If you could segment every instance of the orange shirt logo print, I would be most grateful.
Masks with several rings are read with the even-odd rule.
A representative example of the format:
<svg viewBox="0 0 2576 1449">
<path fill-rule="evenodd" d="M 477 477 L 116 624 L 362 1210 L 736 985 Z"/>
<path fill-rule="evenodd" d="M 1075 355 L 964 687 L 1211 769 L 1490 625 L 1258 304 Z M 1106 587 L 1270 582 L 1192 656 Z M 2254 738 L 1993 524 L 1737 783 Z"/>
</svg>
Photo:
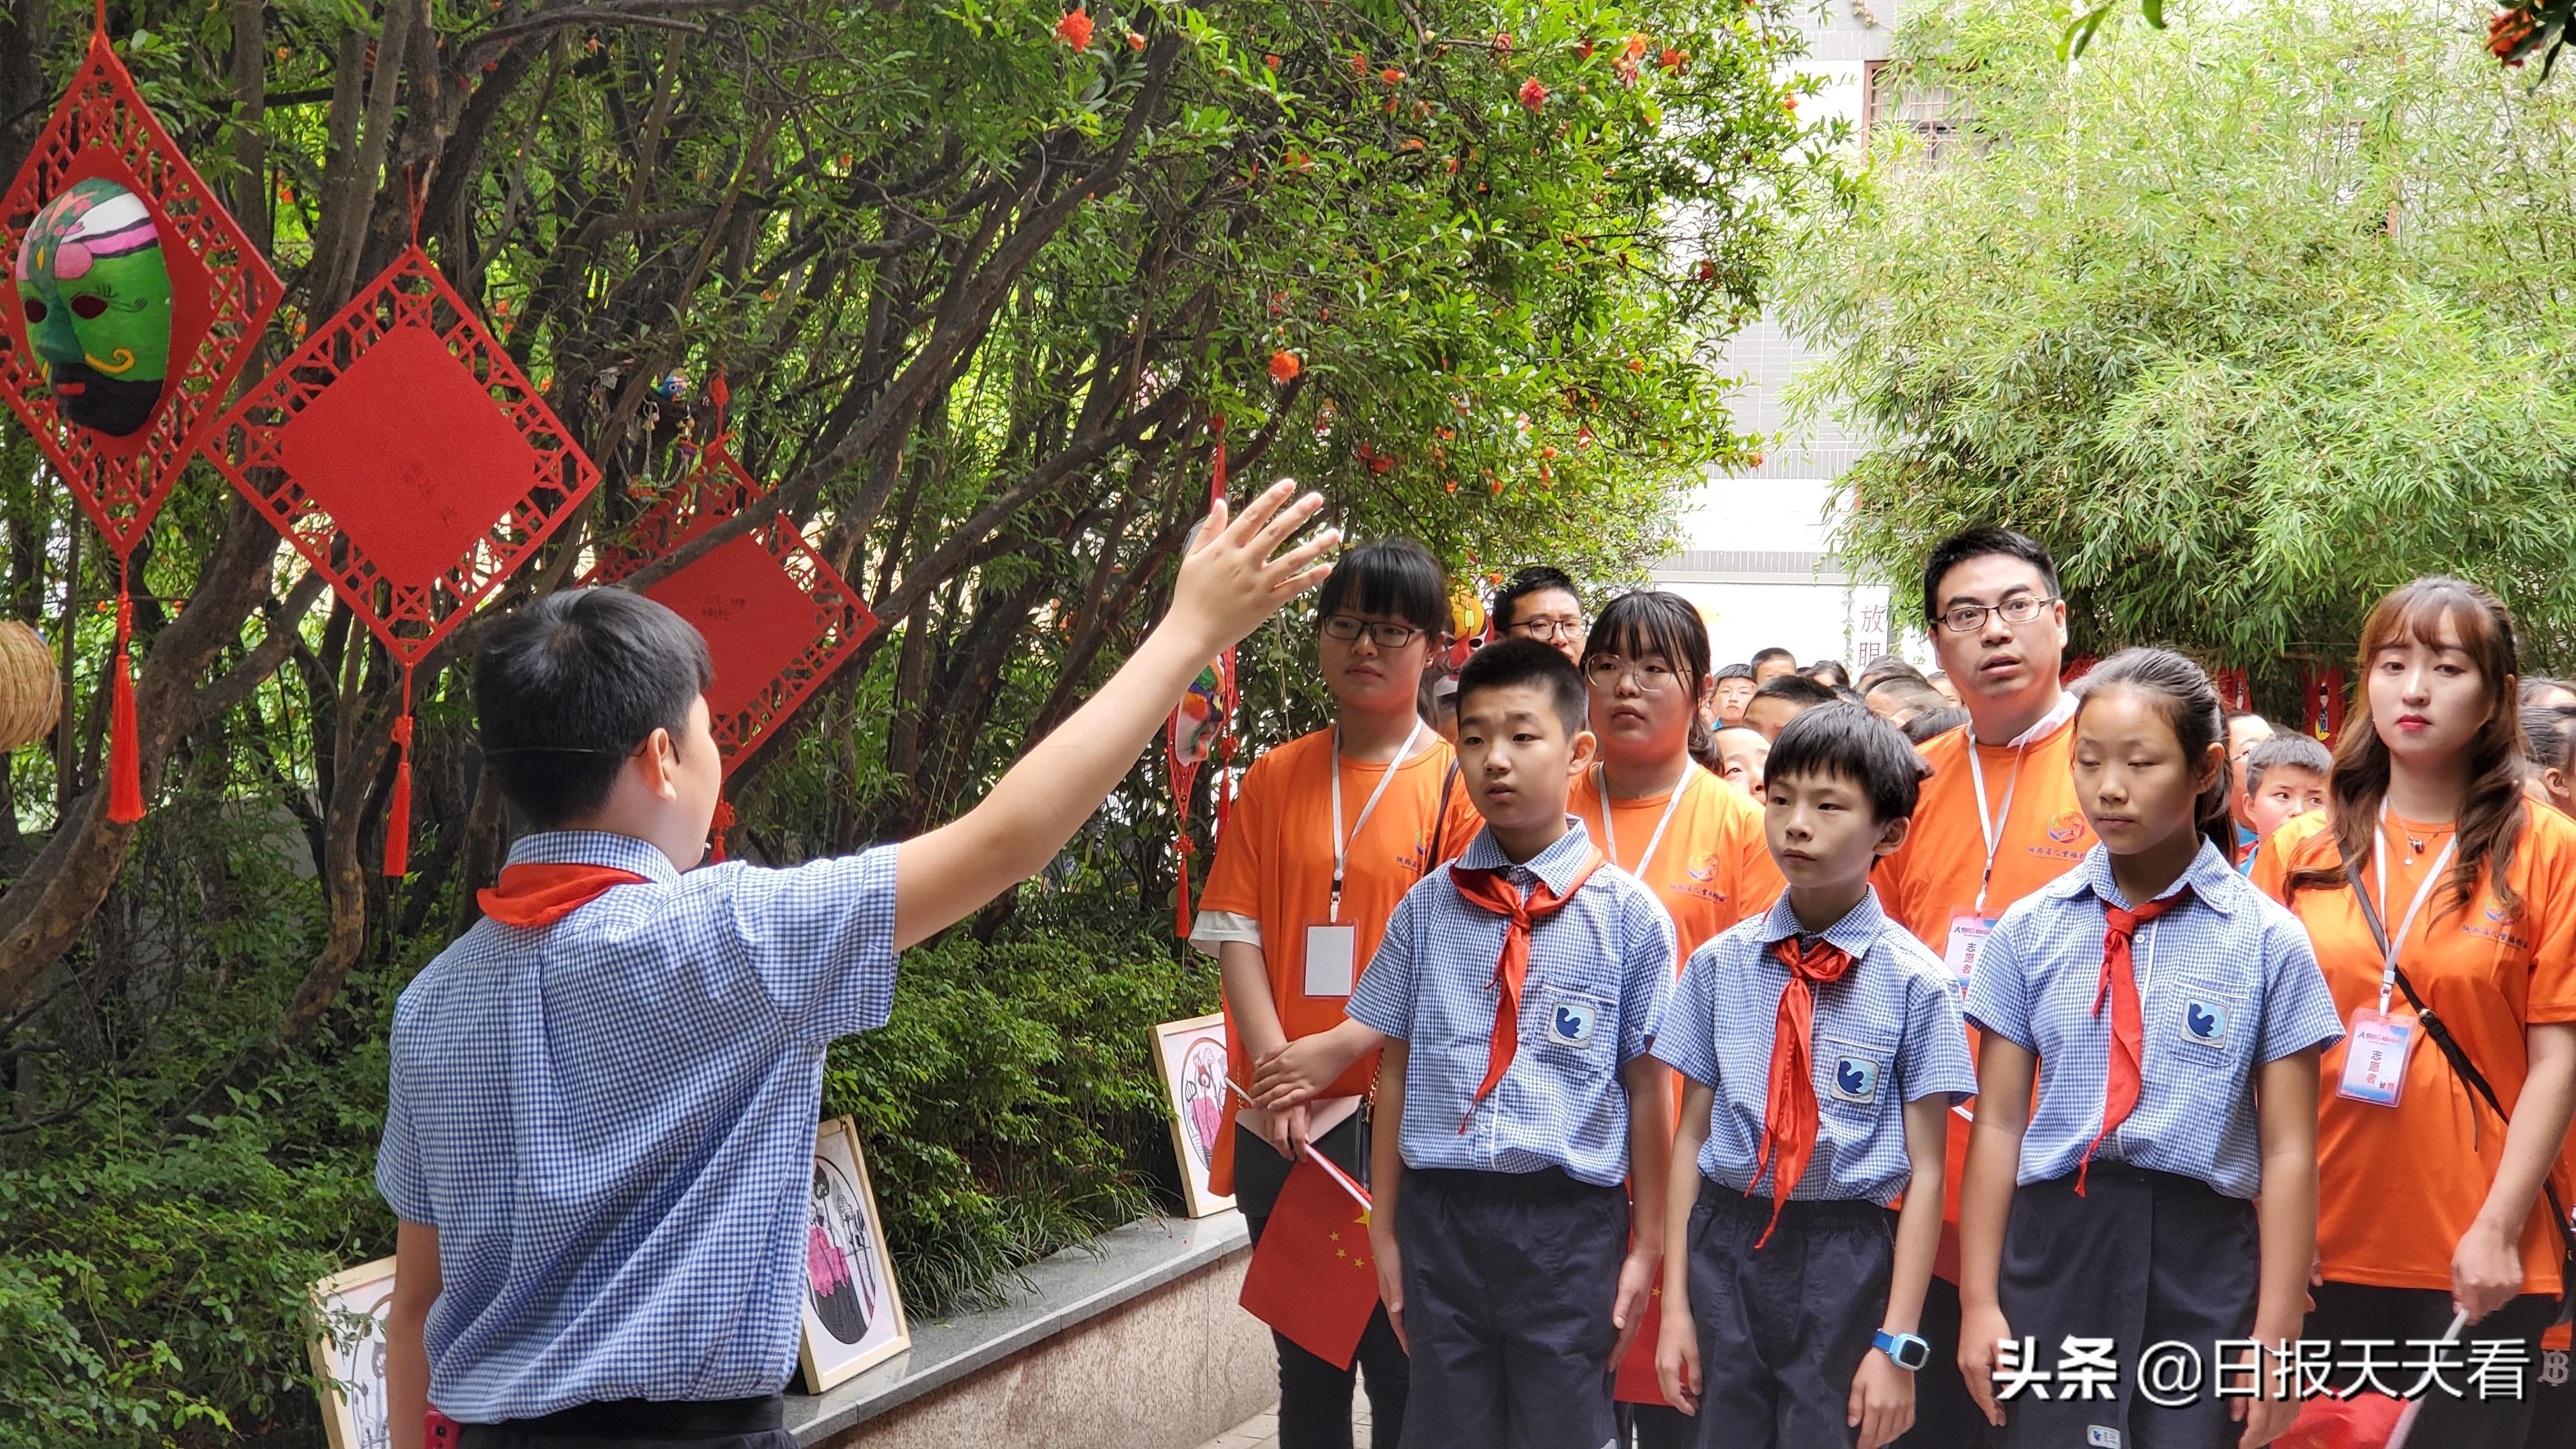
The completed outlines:
<svg viewBox="0 0 2576 1449">
<path fill-rule="evenodd" d="M 2044 841 L 2033 842 L 2028 848 L 2031 854 L 2052 859 L 2075 861 L 2082 859 L 2087 851 L 2083 843 L 2090 829 L 2080 809 L 2069 808 L 2058 812 L 2048 823 Z"/>
<path fill-rule="evenodd" d="M 2516 919 L 2501 906 L 2490 901 L 2482 912 L 2483 920 L 2465 920 L 2462 929 L 2465 934 L 2496 942 L 2516 951 L 2528 951 L 2532 944 L 2529 939 L 2514 932 L 2512 927 Z"/>
<path fill-rule="evenodd" d="M 1689 858 L 1685 867 L 1688 879 L 1669 882 L 1665 888 L 1679 895 L 1721 904 L 1728 900 L 1725 891 L 1715 883 L 1721 871 L 1722 859 L 1717 853 L 1703 853 Z"/>
</svg>

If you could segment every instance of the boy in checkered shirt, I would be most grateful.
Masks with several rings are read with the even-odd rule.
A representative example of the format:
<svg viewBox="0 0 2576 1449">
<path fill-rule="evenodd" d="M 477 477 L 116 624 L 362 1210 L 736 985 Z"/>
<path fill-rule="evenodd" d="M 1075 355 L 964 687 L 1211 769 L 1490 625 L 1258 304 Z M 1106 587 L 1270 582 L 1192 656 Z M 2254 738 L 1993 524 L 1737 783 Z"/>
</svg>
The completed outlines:
<svg viewBox="0 0 2576 1449">
<path fill-rule="evenodd" d="M 1091 703 L 1037 746 L 964 818 L 902 844 L 779 870 L 734 861 L 698 868 L 722 783 L 704 690 L 713 675 L 703 639 L 669 609 L 617 588 L 551 594 L 502 625 L 476 662 L 476 696 L 483 749 L 507 796 L 538 828 L 515 844 L 478 921 L 403 992 L 392 1033 L 391 1091 L 376 1180 L 399 1220 L 387 1372 L 394 1449 L 421 1449 L 428 1404 L 461 1423 L 467 1449 L 686 1443 L 694 1449 L 793 1449 L 779 1395 L 796 1360 L 820 1078 L 829 1042 L 887 1021 L 898 951 L 955 923 L 1043 865 L 1121 780 L 1203 665 L 1325 574 L 1316 562 L 1335 536 L 1287 546 L 1321 501 L 1278 485 L 1229 524 L 1219 503 L 1180 568 L 1170 613 Z"/>
<path fill-rule="evenodd" d="M 1700 1418 L 1700 1443 L 1751 1449 L 1887 1445 L 1914 1422 L 1914 1372 L 1929 1360 L 1918 1322 L 1941 1228 L 1946 1112 L 1976 1089 L 1954 984 L 1939 959 L 1881 909 L 1869 874 L 1907 836 L 1922 765 L 1904 736 L 1860 705 L 1837 703 L 1806 711 L 1783 728 L 1768 759 L 1763 793 L 1767 843 L 1789 886 L 1767 914 L 1746 920 L 1694 951 L 1657 1022 L 1654 1052 L 1686 1081 L 1671 1163 L 1658 1372 L 1668 1400 Z"/>
</svg>

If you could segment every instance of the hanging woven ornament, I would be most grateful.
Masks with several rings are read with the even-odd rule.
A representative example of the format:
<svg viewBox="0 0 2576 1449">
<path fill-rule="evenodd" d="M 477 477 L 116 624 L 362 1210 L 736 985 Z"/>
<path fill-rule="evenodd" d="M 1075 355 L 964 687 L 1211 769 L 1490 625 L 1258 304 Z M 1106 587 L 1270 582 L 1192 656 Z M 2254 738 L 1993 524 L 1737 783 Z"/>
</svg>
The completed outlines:
<svg viewBox="0 0 2576 1449">
<path fill-rule="evenodd" d="M 769 525 L 722 543 L 640 592 L 678 612 L 707 640 L 715 676 L 705 693 L 726 778 L 874 633 L 878 621 L 853 589 L 783 512 Z M 609 584 L 624 578 L 756 502 L 763 494 L 720 435 L 706 446 L 698 470 L 647 508 L 630 529 L 602 551 L 585 584 Z M 714 859 L 725 859 L 724 832 L 735 823 L 730 802 L 719 801 L 712 844 Z"/>
<path fill-rule="evenodd" d="M 50 733 L 57 721 L 61 694 L 61 678 L 55 662 L 42 637 L 23 621 L 0 621 L 0 753 L 11 752 Z"/>
<path fill-rule="evenodd" d="M 399 753 L 388 807 L 384 872 L 400 878 L 408 867 L 413 669 L 538 550 L 596 487 L 599 473 L 523 373 L 415 242 L 241 401 L 222 421 L 230 445 L 214 458 L 236 487 L 332 585 L 403 670 L 402 709 L 391 731 Z"/>
<path fill-rule="evenodd" d="M 1174 798 L 1177 870 L 1176 937 L 1189 936 L 1192 899 L 1189 860 L 1194 848 L 1188 826 L 1189 809 L 1198 768 L 1212 757 L 1219 758 L 1217 828 L 1222 833 L 1229 810 L 1235 743 L 1230 723 L 1236 702 L 1236 650 L 1230 646 L 1201 669 L 1176 707 L 1167 727 L 1166 762 Z M 1224 497 L 1226 488 L 1226 456 L 1223 417 L 1215 417 L 1210 424 L 1215 441 L 1210 503 Z"/>
<path fill-rule="evenodd" d="M 282 288 L 272 270 L 148 109 L 108 42 L 102 5 L 81 67 L 0 203 L 0 245 L 15 263 L 15 301 L 0 332 L 0 392 L 118 559 L 117 642 L 112 678 L 108 816 L 119 824 L 144 814 L 130 652 L 132 555 L 192 456 L 217 424 L 222 402 L 279 303 Z"/>
</svg>

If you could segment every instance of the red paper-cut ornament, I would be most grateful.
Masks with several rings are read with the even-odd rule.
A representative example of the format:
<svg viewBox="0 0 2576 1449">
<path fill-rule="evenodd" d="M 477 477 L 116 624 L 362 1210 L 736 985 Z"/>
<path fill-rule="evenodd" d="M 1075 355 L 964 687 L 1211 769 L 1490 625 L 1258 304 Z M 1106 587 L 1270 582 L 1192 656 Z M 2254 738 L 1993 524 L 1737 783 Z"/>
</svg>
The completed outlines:
<svg viewBox="0 0 2576 1449">
<path fill-rule="evenodd" d="M 720 544 L 641 592 L 686 618 L 706 638 L 716 675 L 705 693 L 726 778 L 874 633 L 878 620 L 857 593 L 783 512 L 769 525 Z M 737 460 L 720 430 L 689 475 L 655 499 L 627 530 L 600 549 L 587 584 L 614 584 L 746 508 L 755 506 L 764 492 Z M 713 840 L 715 859 L 725 857 L 724 832 L 735 823 L 731 804 L 719 801 Z"/>
<path fill-rule="evenodd" d="M 239 457 L 218 450 L 214 459 L 238 489 L 332 585 L 404 670 L 402 713 L 392 728 L 399 755 L 388 815 L 385 874 L 400 877 L 408 867 L 412 670 L 545 543 L 596 486 L 599 472 L 508 354 L 415 243 L 241 400 L 221 422 Z"/>
<path fill-rule="evenodd" d="M 282 288 L 272 269 L 149 110 L 108 41 L 102 13 L 79 69 L 0 203 L 0 258 L 17 262 L 41 211 L 84 182 L 110 184 L 140 204 L 141 219 L 128 213 L 100 257 L 155 250 L 169 283 L 167 364 L 141 424 L 110 432 L 72 420 L 64 405 L 94 387 L 124 386 L 135 354 L 48 361 L 33 344 L 26 307 L 14 287 L 0 334 L 0 398 L 16 414 L 119 561 L 116 656 L 112 683 L 109 819 L 128 824 L 143 816 L 129 641 L 131 556 L 190 459 L 215 427 L 225 396 L 280 302 Z"/>
<path fill-rule="evenodd" d="M 1237 652 L 1231 645 L 1202 669 L 1185 692 L 1167 725 L 1166 764 L 1173 791 L 1176 822 L 1176 936 L 1185 940 L 1190 932 L 1191 890 L 1189 860 L 1194 850 L 1188 828 L 1189 807 L 1198 768 L 1211 758 L 1218 762 L 1216 824 L 1221 834 L 1228 816 L 1236 739 L 1231 723 L 1239 696 L 1236 674 Z M 1214 417 L 1209 425 L 1215 436 L 1210 504 L 1225 496 L 1227 467 L 1223 417 Z"/>
</svg>

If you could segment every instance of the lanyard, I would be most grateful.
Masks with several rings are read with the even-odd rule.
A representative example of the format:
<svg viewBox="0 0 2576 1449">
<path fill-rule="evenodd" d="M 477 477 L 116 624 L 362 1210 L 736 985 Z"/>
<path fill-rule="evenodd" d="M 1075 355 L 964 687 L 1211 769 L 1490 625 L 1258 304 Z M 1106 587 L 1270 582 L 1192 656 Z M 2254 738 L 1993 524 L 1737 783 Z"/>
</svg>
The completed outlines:
<svg viewBox="0 0 2576 1449">
<path fill-rule="evenodd" d="M 1397 773 L 1413 753 L 1423 728 L 1423 723 L 1418 714 L 1397 756 L 1391 761 L 1346 834 L 1342 828 L 1343 811 L 1340 772 L 1339 724 L 1334 727 L 1331 793 L 1335 834 L 1335 848 L 1330 901 L 1330 921 L 1338 924 L 1338 910 L 1342 899 L 1349 846 L 1364 827 Z"/>
<path fill-rule="evenodd" d="M 1647 843 L 1644 853 L 1635 866 L 1621 868 L 1642 879 L 1683 799 L 1701 771 L 1695 762 L 1687 762 L 1683 775 L 1671 792 L 1661 817 Z M 1613 802 L 1608 791 L 1605 766 L 1595 765 L 1594 784 L 1600 801 L 1604 843 L 1611 865 L 1620 865 L 1613 818 Z"/>
<path fill-rule="evenodd" d="M 2378 999 L 2378 1014 L 2384 1018 L 2389 1008 L 2401 952 L 2418 916 L 2455 852 L 2458 841 L 2456 828 L 2425 875 L 2402 922 L 2388 938 Z M 2385 827 L 2388 811 L 2383 802 L 2374 858 L 2381 914 L 2384 920 L 2389 900 L 2386 863 L 2389 846 Z"/>
<path fill-rule="evenodd" d="M 1982 773 L 1981 752 L 1971 727 L 1966 743 L 1974 791 L 1986 853 L 1980 884 L 1973 909 L 1978 916 L 1983 916 L 1993 869 L 1999 847 L 1999 829 L 2009 825 L 2011 807 L 2020 768 L 2028 747 L 2027 741 L 2017 747 L 2012 771 L 2008 776 L 2006 792 L 1998 815 L 1990 815 Z"/>
</svg>

